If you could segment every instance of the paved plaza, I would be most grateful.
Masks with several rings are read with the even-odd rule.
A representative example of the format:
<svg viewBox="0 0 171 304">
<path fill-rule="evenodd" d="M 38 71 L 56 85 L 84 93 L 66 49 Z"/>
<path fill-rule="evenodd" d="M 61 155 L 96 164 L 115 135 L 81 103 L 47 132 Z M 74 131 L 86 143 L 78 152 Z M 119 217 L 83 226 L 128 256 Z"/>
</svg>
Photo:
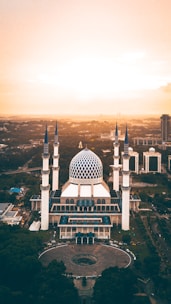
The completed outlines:
<svg viewBox="0 0 171 304">
<path fill-rule="evenodd" d="M 43 265 L 47 266 L 52 260 L 63 261 L 66 267 L 66 272 L 71 273 L 75 276 L 97 276 L 101 274 L 104 269 L 117 266 L 119 268 L 128 266 L 130 262 L 130 256 L 124 251 L 114 247 L 101 244 L 88 245 L 66 244 L 67 245 L 58 246 L 49 250 L 45 252 L 41 255 L 40 260 Z"/>
</svg>

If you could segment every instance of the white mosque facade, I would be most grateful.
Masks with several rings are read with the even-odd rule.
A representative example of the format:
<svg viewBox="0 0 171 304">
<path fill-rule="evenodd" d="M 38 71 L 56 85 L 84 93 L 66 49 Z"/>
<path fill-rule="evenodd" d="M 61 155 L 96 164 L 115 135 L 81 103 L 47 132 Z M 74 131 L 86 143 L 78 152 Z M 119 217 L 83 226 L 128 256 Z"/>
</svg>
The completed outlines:
<svg viewBox="0 0 171 304">
<path fill-rule="evenodd" d="M 140 200 L 138 196 L 134 196 L 130 194 L 129 174 L 129 165 L 128 134 L 126 129 L 124 145 L 124 151 L 122 154 L 122 167 L 119 162 L 119 153 L 118 130 L 116 125 L 113 155 L 113 165 L 111 165 L 113 172 L 113 186 L 111 190 L 103 178 L 103 164 L 99 157 L 92 151 L 87 148 L 83 149 L 77 154 L 72 159 L 69 166 L 69 180 L 63 185 L 62 189 L 59 189 L 59 146 L 57 124 L 56 126 L 54 141 L 53 167 L 52 170 L 52 190 L 50 190 L 49 179 L 49 160 L 48 133 L 46 128 L 44 143 L 44 148 L 42 157 L 43 161 L 42 176 L 41 193 L 40 197 L 34 196 L 31 200 L 31 205 L 33 210 L 37 210 L 40 202 L 41 218 L 41 230 L 48 230 L 50 225 L 59 227 L 59 235 L 60 239 L 75 239 L 76 243 L 94 243 L 94 239 L 110 239 L 111 235 L 111 228 L 115 225 L 120 225 L 122 230 L 126 231 L 130 229 L 130 210 L 138 211 Z M 119 186 L 119 175 L 122 174 L 122 184 Z"/>
</svg>

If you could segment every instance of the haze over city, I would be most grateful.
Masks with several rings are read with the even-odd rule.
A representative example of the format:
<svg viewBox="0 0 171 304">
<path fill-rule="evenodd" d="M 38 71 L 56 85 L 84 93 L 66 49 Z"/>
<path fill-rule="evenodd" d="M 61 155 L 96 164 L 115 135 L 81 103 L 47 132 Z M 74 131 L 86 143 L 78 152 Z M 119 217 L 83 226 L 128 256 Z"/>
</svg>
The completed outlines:
<svg viewBox="0 0 171 304">
<path fill-rule="evenodd" d="M 1 23 L 0 32 L 1 38 L 0 61 L 1 68 L 0 77 L 0 97 L 1 115 L 32 114 L 76 114 L 80 115 L 87 114 L 158 114 L 171 112 L 170 102 L 171 96 L 171 74 L 170 70 L 171 62 L 171 0 L 124 0 L 120 1 L 106 0 L 90 0 L 84 1 L 78 0 L 52 1 L 41 0 L 33 1 L 13 0 L 9 1 L 1 0 L 0 5 L 0 13 Z"/>
</svg>

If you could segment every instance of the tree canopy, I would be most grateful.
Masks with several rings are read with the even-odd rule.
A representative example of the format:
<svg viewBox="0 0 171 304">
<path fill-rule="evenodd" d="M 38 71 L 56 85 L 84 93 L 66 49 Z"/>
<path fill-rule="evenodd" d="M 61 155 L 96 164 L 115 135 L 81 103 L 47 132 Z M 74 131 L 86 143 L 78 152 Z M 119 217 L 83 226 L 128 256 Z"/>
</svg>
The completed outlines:
<svg viewBox="0 0 171 304">
<path fill-rule="evenodd" d="M 63 262 L 52 261 L 46 268 L 40 262 L 38 258 L 38 253 L 43 249 L 43 241 L 39 234 L 28 231 L 17 226 L 12 227 L 0 223 L 0 294 L 1 304 L 28 304 L 32 303 L 41 304 L 51 304 L 55 303 L 62 304 L 69 303 L 78 304 L 78 294 L 71 279 L 68 279 L 65 275 L 65 267 Z"/>
<path fill-rule="evenodd" d="M 102 272 L 102 276 L 96 281 L 94 288 L 94 292 L 93 296 L 95 303 L 96 304 L 104 304 L 102 303 L 109 304 L 118 304 L 129 303 L 131 304 L 133 299 L 133 295 L 135 291 L 136 278 L 132 271 L 129 269 L 122 269 L 115 267 L 110 267 Z"/>
</svg>

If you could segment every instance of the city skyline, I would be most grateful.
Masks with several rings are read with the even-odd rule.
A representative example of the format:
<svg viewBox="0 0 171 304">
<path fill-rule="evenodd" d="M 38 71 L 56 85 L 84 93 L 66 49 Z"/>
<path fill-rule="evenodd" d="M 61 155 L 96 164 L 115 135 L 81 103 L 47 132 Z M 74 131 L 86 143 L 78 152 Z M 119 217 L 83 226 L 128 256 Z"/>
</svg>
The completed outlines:
<svg viewBox="0 0 171 304">
<path fill-rule="evenodd" d="M 0 62 L 1 66 L 0 79 L 0 102 L 2 115 L 31 114 L 41 115 L 48 114 L 82 115 L 115 114 L 119 113 L 126 114 L 150 114 L 159 115 L 163 113 L 171 114 L 170 100 L 171 96 L 171 73 L 169 68 L 171 64 L 171 43 L 170 39 L 171 31 L 171 0 L 139 0 L 105 1 L 89 0 L 85 1 L 73 0 L 57 1 L 51 0 L 49 4 L 46 0 L 31 1 L 11 0 L 10 4 L 2 0 L 0 4 L 2 46 L 0 52 Z"/>
</svg>

